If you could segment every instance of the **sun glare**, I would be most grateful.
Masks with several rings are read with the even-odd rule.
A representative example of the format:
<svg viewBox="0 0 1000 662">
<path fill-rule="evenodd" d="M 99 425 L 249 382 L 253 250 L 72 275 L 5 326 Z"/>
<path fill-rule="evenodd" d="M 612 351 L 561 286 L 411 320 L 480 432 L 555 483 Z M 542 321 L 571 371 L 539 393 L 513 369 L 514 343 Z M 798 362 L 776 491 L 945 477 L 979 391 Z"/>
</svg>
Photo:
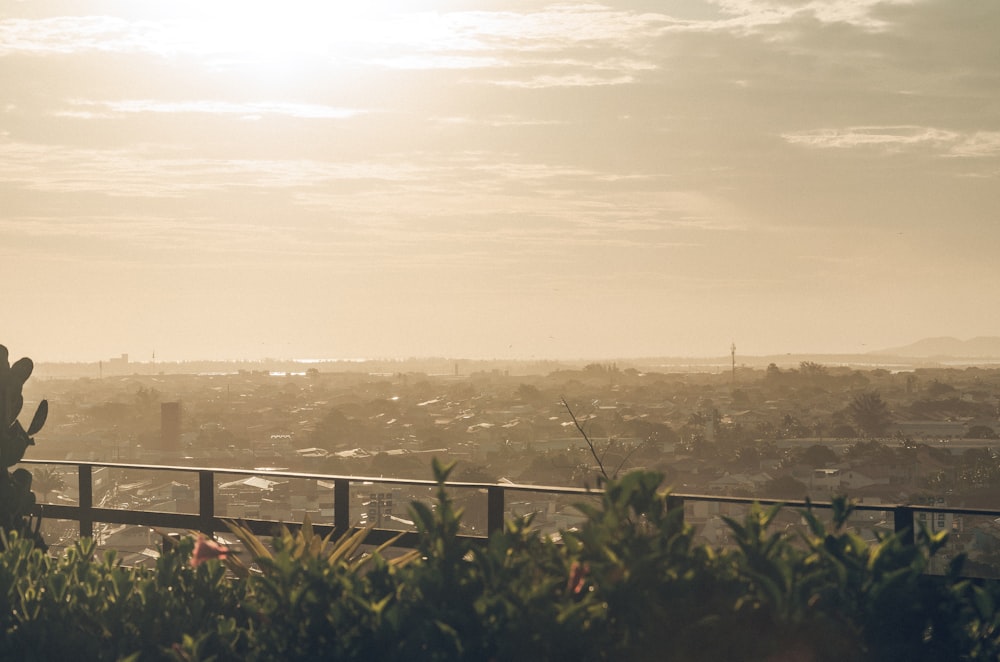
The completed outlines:
<svg viewBox="0 0 1000 662">
<path fill-rule="evenodd" d="M 278 2 L 265 0 L 247 1 L 222 0 L 191 5 L 191 11 L 174 23 L 175 37 L 182 49 L 222 58 L 232 64 L 276 65 L 284 61 L 315 58 L 348 62 L 380 55 L 397 55 L 400 51 L 431 46 L 440 35 L 441 26 L 427 6 L 407 1 L 348 3 L 314 0 L 297 0 Z"/>
</svg>

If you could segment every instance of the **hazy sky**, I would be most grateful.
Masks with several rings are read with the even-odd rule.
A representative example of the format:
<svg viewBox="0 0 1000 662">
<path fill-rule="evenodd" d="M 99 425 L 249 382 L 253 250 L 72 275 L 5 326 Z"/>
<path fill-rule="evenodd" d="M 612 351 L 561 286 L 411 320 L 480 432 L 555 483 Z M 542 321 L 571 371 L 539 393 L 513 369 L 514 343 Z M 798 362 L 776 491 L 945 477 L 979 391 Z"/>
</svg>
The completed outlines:
<svg viewBox="0 0 1000 662">
<path fill-rule="evenodd" d="M 0 0 L 0 344 L 37 360 L 101 359 L 127 352 L 134 359 L 376 357 L 582 358 L 727 354 L 732 340 L 740 353 L 868 351 L 938 335 L 1000 335 L 1000 1 L 637 0 L 603 4 L 479 1 L 192 1 Z"/>
</svg>

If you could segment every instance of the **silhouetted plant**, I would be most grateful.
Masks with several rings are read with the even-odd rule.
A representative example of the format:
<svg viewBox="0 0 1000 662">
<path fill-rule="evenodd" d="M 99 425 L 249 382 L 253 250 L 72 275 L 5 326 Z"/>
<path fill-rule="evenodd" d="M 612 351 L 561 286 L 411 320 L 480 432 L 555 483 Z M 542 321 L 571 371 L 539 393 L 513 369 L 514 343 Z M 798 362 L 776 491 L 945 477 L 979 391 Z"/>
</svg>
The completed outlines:
<svg viewBox="0 0 1000 662">
<path fill-rule="evenodd" d="M 831 523 L 822 522 L 811 507 L 798 512 L 805 526 L 778 529 L 780 507 L 752 507 L 745 517 L 728 519 L 735 547 L 719 549 L 695 542 L 694 533 L 656 472 L 630 472 L 578 507 L 586 518 L 578 528 L 561 532 L 562 542 L 539 534 L 530 517 L 513 518 L 486 540 L 475 541 L 460 535 L 460 515 L 445 485 L 453 467 L 434 463 L 437 503 L 413 506 L 420 548 L 401 563 L 362 553 L 364 528 L 336 539 L 317 537 L 308 522 L 293 533 L 285 529 L 267 545 L 244 526 L 231 526 L 258 564 L 252 569 L 233 563 L 234 553 L 197 553 L 194 536 L 166 545 L 154 568 L 124 568 L 112 552 L 95 561 L 93 540 L 82 540 L 57 560 L 13 532 L 0 556 L 0 659 L 243 660 L 257 661 L 339 659 L 475 661 L 484 660 L 664 661 L 693 662 L 737 659 L 748 662 L 778 661 L 1000 660 L 1000 583 L 960 579 L 961 557 L 942 576 L 927 576 L 928 559 L 943 545 L 944 535 L 918 531 L 913 545 L 901 534 L 885 533 L 867 541 L 850 528 L 851 503 L 835 499 Z"/>
<path fill-rule="evenodd" d="M 40 431 L 47 417 L 48 405 L 46 399 L 40 402 L 27 430 L 17 420 L 23 405 L 22 389 L 33 370 L 33 362 L 27 357 L 21 358 L 12 365 L 8 362 L 8 349 L 0 344 L 0 534 L 16 531 L 25 539 L 31 540 L 37 545 L 46 548 L 39 530 L 42 518 L 31 515 L 35 502 L 35 496 L 31 489 L 32 474 L 22 467 L 11 472 L 11 467 L 21 461 L 28 446 L 34 445 L 33 435 Z M 0 535 L 0 547 L 5 546 L 4 535 Z"/>
</svg>

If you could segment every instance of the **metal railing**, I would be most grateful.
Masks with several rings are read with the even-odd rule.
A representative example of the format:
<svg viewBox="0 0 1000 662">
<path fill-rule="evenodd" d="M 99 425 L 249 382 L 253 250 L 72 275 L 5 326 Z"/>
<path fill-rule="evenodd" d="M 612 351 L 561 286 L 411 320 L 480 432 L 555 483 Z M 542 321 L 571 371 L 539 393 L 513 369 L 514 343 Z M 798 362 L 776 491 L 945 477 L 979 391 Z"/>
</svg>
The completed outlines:
<svg viewBox="0 0 1000 662">
<path fill-rule="evenodd" d="M 353 528 L 350 495 L 352 486 L 367 483 L 420 487 L 436 487 L 436 482 L 429 480 L 335 475 L 295 472 L 201 467 L 56 460 L 22 460 L 23 464 L 68 466 L 77 468 L 78 505 L 42 503 L 36 505 L 34 513 L 46 519 L 78 521 L 80 537 L 93 537 L 95 523 L 100 523 L 196 530 L 211 535 L 218 531 L 227 531 L 224 519 L 238 519 L 259 535 L 273 534 L 278 525 L 299 523 L 255 518 L 235 518 L 220 516 L 216 511 L 216 477 L 220 475 L 265 476 L 270 479 L 311 479 L 333 483 L 333 522 L 313 522 L 314 528 L 324 535 L 331 531 L 337 536 Z M 103 467 L 127 470 L 194 473 L 198 474 L 198 507 L 196 513 L 180 513 L 144 510 L 95 507 L 93 469 Z M 602 492 L 597 489 L 534 485 L 463 482 L 447 482 L 448 488 L 481 490 L 487 493 L 487 533 L 501 530 L 504 524 L 507 493 L 525 492 L 567 496 L 572 495 L 586 496 Z M 894 530 L 910 544 L 914 543 L 915 517 L 918 512 L 1000 518 L 1000 510 L 907 504 L 861 504 L 855 505 L 855 512 L 892 512 Z M 762 505 L 784 504 L 791 507 L 831 508 L 831 503 L 825 502 L 672 493 L 668 498 L 668 508 L 682 508 L 686 502 L 707 502 L 719 504 L 748 505 L 756 503 Z M 400 534 L 397 530 L 373 529 L 366 540 L 376 545 Z M 415 532 L 405 532 L 395 544 L 401 547 L 416 547 L 417 539 Z M 463 536 L 467 538 L 482 540 L 483 536 Z"/>
</svg>

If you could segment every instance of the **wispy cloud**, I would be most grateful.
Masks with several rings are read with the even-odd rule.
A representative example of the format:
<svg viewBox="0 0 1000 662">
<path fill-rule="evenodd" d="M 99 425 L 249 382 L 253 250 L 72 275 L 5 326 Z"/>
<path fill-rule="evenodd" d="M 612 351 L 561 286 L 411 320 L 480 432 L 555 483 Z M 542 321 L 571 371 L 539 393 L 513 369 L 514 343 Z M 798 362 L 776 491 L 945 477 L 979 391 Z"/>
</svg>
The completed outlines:
<svg viewBox="0 0 1000 662">
<path fill-rule="evenodd" d="M 872 147 L 894 150 L 916 147 L 929 147 L 948 150 L 963 138 L 957 132 L 930 127 L 901 125 L 897 126 L 861 126 L 838 129 L 831 128 L 786 133 L 782 136 L 788 143 L 814 148 L 835 148 L 840 149 Z"/>
<path fill-rule="evenodd" d="M 595 4 L 556 5 L 534 11 L 463 11 L 441 12 L 398 11 L 369 16 L 364 12 L 331 12 L 327 20 L 289 22 L 287 17 L 252 16 L 253 8 L 239 8 L 232 15 L 218 16 L 218 26 L 203 16 L 138 21 L 106 16 L 69 16 L 34 19 L 8 19 L 0 21 L 0 57 L 17 54 L 58 55 L 89 52 L 146 54 L 156 56 L 194 56 L 220 68 L 300 56 L 343 67 L 378 66 L 396 69 L 475 69 L 580 67 L 625 72 L 656 68 L 648 56 L 648 40 L 679 22 L 664 14 L 622 11 Z M 597 48 L 625 57 L 596 63 L 587 59 L 574 63 L 561 55 L 582 47 L 592 51 Z M 549 77 L 554 85 L 581 84 L 569 73 Z M 533 76 L 532 80 L 545 81 L 544 76 Z"/>
<path fill-rule="evenodd" d="M 820 149 L 877 149 L 897 153 L 909 150 L 929 150 L 939 156 L 958 158 L 983 158 L 1000 156 L 1000 131 L 958 131 L 929 127 L 900 125 L 896 126 L 863 126 L 838 129 L 829 128 L 783 134 L 783 138 L 791 144 Z"/>
<path fill-rule="evenodd" d="M 604 76 L 581 73 L 574 73 L 562 75 L 538 75 L 523 79 L 503 80 L 497 80 L 491 81 L 492 84 L 506 87 L 517 87 L 531 89 L 558 87 L 587 87 L 611 85 L 623 85 L 635 82 L 635 77 L 628 75 L 608 75 Z"/>
<path fill-rule="evenodd" d="M 958 157 L 993 157 L 1000 156 L 1000 131 L 979 131 L 962 137 L 951 149 L 951 155 Z"/>
<path fill-rule="evenodd" d="M 276 115 L 308 119 L 349 119 L 369 112 L 358 109 L 327 106 L 316 104 L 266 101 L 246 102 L 236 102 L 216 100 L 165 101 L 149 99 L 133 99 L 113 101 L 99 101 L 75 99 L 69 101 L 70 110 L 54 110 L 52 115 L 91 118 L 108 118 L 130 114 L 152 113 L 159 114 L 190 114 L 233 115 L 251 119 L 269 115 Z"/>
<path fill-rule="evenodd" d="M 718 7 L 729 19 L 718 23 L 727 27 L 740 27 L 753 30 L 771 26 L 793 23 L 808 19 L 827 24 L 839 23 L 873 31 L 881 31 L 889 27 L 890 23 L 878 14 L 883 8 L 894 5 L 913 5 L 915 0 L 815 0 L 804 2 L 796 0 L 706 0 Z"/>
<path fill-rule="evenodd" d="M 386 162 L 330 162 L 305 159 L 226 159 L 197 157 L 187 151 L 168 146 L 151 144 L 121 149 L 88 149 L 7 141 L 0 143 L 0 181 L 39 191 L 60 192 L 89 192 L 128 197 L 177 197 L 199 192 L 237 188 L 257 188 L 277 190 L 290 188 L 320 186 L 335 181 L 376 180 L 386 182 L 418 179 L 422 171 L 418 165 Z"/>
<path fill-rule="evenodd" d="M 155 45 L 162 40 L 158 35 L 162 29 L 153 21 L 133 21 L 113 16 L 62 16 L 36 19 L 0 19 L 0 57 L 21 53 L 43 55 L 61 55 L 84 52 L 158 52 Z"/>
</svg>

